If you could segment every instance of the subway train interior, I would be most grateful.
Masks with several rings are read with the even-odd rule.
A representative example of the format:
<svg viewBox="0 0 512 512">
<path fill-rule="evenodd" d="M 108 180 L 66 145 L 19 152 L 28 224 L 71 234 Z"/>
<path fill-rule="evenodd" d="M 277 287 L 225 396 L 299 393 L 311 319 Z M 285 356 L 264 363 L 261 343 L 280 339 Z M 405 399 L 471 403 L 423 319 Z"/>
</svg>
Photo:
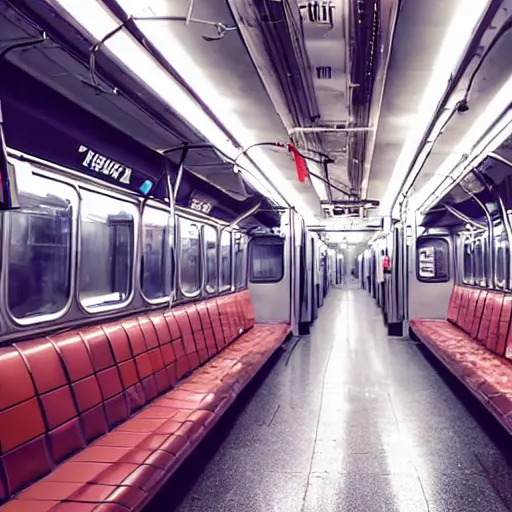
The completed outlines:
<svg viewBox="0 0 512 512">
<path fill-rule="evenodd" d="M 278 511 L 283 512 L 506 512 L 512 509 L 512 0 L 0 0 L 0 512 Z"/>
</svg>

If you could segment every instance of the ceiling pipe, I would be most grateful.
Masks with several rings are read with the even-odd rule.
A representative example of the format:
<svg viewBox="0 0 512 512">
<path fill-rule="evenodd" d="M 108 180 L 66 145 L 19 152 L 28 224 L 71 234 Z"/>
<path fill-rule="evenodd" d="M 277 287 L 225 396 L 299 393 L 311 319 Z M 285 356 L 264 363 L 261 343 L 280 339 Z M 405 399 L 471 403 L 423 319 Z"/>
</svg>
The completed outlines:
<svg viewBox="0 0 512 512">
<path fill-rule="evenodd" d="M 509 167 L 512 167 L 512 162 L 503 157 L 497 153 L 495 152 L 490 152 L 487 156 L 503 163 Z"/>
<path fill-rule="evenodd" d="M 325 133 L 332 132 L 347 133 L 366 132 L 370 132 L 375 129 L 372 127 L 346 127 L 342 128 L 334 127 L 295 127 L 291 129 L 288 132 L 290 136 L 292 136 L 297 133 Z"/>
<path fill-rule="evenodd" d="M 258 211 L 262 205 L 262 201 L 259 201 L 249 209 L 238 216 L 228 225 L 224 226 L 221 228 L 221 232 L 228 229 L 232 229 Z"/>
<path fill-rule="evenodd" d="M 373 233 L 380 230 L 380 227 L 372 227 L 356 229 L 330 228 L 326 228 L 322 226 L 308 226 L 308 230 L 319 233 Z"/>
<path fill-rule="evenodd" d="M 38 45 L 45 42 L 47 39 L 47 34 L 43 31 L 39 39 L 24 41 L 19 43 L 15 43 L 8 46 L 0 52 L 0 60 L 6 57 L 7 54 L 14 50 L 18 49 L 27 48 Z"/>
<path fill-rule="evenodd" d="M 330 204 L 338 206 L 344 206 L 351 207 L 368 205 L 369 206 L 379 206 L 380 202 L 377 200 L 371 200 L 368 199 L 364 200 L 358 200 L 354 201 L 350 200 L 341 200 L 325 201 L 321 201 L 321 204 Z"/>
<path fill-rule="evenodd" d="M 342 6 L 342 14 L 343 32 L 345 44 L 345 75 L 349 78 L 351 67 L 352 67 L 351 60 L 352 55 L 351 54 L 350 27 L 350 0 L 342 0 L 341 4 Z M 346 81 L 345 101 L 349 119 L 352 119 L 351 90 L 352 91 L 350 80 Z"/>
<path fill-rule="evenodd" d="M 387 79 L 391 57 L 393 43 L 398 20 L 401 0 L 393 0 L 388 2 L 380 2 L 381 48 L 381 55 L 378 60 L 378 65 L 375 76 L 375 83 L 370 106 L 370 124 L 375 125 L 375 131 L 368 139 L 365 150 L 364 165 L 361 184 L 361 197 L 366 197 L 368 191 L 369 179 L 376 147 L 377 133 L 381 118 L 380 116 L 383 104 L 385 87 Z"/>
</svg>

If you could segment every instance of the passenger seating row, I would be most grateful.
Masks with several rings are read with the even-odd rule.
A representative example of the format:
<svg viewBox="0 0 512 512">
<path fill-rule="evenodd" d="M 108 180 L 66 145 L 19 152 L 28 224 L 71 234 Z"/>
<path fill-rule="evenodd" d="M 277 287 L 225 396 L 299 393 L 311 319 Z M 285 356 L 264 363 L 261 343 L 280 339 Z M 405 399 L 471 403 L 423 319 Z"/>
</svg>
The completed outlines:
<svg viewBox="0 0 512 512">
<path fill-rule="evenodd" d="M 255 325 L 254 311 L 249 291 L 237 293 L 173 309 L 86 328 L 0 348 L 0 499 L 6 503 L 0 507 L 0 512 L 122 512 L 140 510 L 212 427 L 242 389 L 287 336 L 290 330 L 288 325 Z"/>
<path fill-rule="evenodd" d="M 512 432 L 512 331 L 510 327 L 512 312 L 512 294 L 466 287 L 456 285 L 453 290 L 447 313 L 447 320 L 417 319 L 411 321 L 411 329 L 473 393 L 495 416 L 511 434 Z"/>
</svg>

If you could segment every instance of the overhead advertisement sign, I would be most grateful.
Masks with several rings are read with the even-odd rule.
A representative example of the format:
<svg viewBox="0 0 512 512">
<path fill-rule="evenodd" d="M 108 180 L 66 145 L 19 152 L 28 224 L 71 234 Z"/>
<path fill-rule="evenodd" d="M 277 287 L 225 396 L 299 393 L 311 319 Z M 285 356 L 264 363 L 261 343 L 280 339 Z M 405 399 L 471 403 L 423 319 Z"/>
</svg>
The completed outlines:
<svg viewBox="0 0 512 512">
<path fill-rule="evenodd" d="M 78 162 L 80 166 L 77 170 L 87 173 L 98 179 L 108 181 L 137 192 L 143 195 L 147 195 L 153 190 L 154 182 L 130 167 L 94 150 L 87 146 L 80 144 L 78 147 Z M 72 167 L 77 168 L 77 164 Z"/>
<path fill-rule="evenodd" d="M 128 151 L 120 151 L 114 146 L 109 150 L 106 136 L 100 140 L 101 144 L 107 151 L 98 150 L 95 146 L 97 142 L 91 137 L 86 137 L 81 133 L 77 133 L 76 125 L 68 125 L 53 123 L 51 119 L 42 118 L 27 111 L 10 102 L 5 102 L 6 120 L 5 126 L 7 143 L 10 148 L 42 159 L 107 182 L 126 188 L 143 195 L 155 194 L 154 186 L 162 170 L 160 165 L 151 165 L 139 157 L 135 156 Z M 145 173 L 138 168 L 139 163 L 144 164 Z M 133 166 L 128 165 L 122 161 L 135 162 Z"/>
<path fill-rule="evenodd" d="M 160 186 L 155 191 L 155 186 L 164 169 L 165 159 L 160 155 L 98 117 L 16 68 L 4 63 L 0 88 L 4 118 L 3 129 L 8 147 L 26 154 L 128 189 L 143 195 L 152 194 L 163 200 L 168 194 L 166 188 Z"/>
<path fill-rule="evenodd" d="M 213 208 L 216 204 L 218 202 L 211 197 L 198 191 L 194 191 L 191 195 L 189 199 L 189 208 L 200 212 L 206 214 L 210 214 Z"/>
<path fill-rule="evenodd" d="M 130 185 L 131 181 L 132 169 L 126 166 L 88 148 L 86 146 L 80 145 L 78 152 L 85 155 L 82 161 L 82 166 L 98 174 L 107 176 L 123 184 Z"/>
</svg>

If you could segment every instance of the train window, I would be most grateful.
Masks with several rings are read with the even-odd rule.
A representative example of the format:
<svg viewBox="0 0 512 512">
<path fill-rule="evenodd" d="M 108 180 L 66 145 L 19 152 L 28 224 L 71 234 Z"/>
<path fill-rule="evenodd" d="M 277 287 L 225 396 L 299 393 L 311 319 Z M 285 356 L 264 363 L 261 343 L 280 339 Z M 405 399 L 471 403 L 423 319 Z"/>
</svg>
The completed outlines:
<svg viewBox="0 0 512 512">
<path fill-rule="evenodd" d="M 191 296 L 195 295 L 200 291 L 202 275 L 201 254 L 201 241 L 200 230 L 196 224 L 186 219 L 180 219 L 179 227 L 180 237 L 180 251 L 179 264 L 180 288 L 182 293 L 187 296 Z"/>
<path fill-rule="evenodd" d="M 217 252 L 217 230 L 212 226 L 204 225 L 203 230 L 205 241 L 206 271 L 206 292 L 211 294 L 217 292 L 218 263 Z"/>
<path fill-rule="evenodd" d="M 171 251 L 171 245 L 172 227 L 170 214 L 162 210 L 149 207 L 146 207 L 143 214 L 143 247 L 142 270 L 142 289 L 145 297 L 150 300 L 156 300 L 170 297 L 171 291 L 172 264 Z"/>
<path fill-rule="evenodd" d="M 83 306 L 89 310 L 108 307 L 120 307 L 126 303 L 132 291 L 132 281 L 135 240 L 135 228 L 138 211 L 136 205 L 83 189 L 82 194 L 81 219 L 80 299 Z"/>
<path fill-rule="evenodd" d="M 235 282 L 235 287 L 237 290 L 246 287 L 246 276 L 245 253 L 245 241 L 244 236 L 240 233 L 235 233 L 234 236 L 235 272 L 234 278 Z"/>
<path fill-rule="evenodd" d="M 466 238 L 464 242 L 463 255 L 463 283 L 468 284 L 473 284 L 474 272 L 473 244 L 471 238 Z"/>
<path fill-rule="evenodd" d="M 446 282 L 450 279 L 449 264 L 449 244 L 445 239 L 432 237 L 420 237 L 417 242 L 417 259 L 416 270 L 418 280 L 422 282 Z"/>
<path fill-rule="evenodd" d="M 504 237 L 496 241 L 496 284 L 498 288 L 503 289 L 508 288 L 509 278 L 510 250 L 508 241 Z"/>
<path fill-rule="evenodd" d="M 78 204 L 78 195 L 73 188 L 64 184 L 31 174 L 30 181 L 20 180 L 19 198 L 20 209 L 9 212 L 10 228 L 10 237 L 8 249 L 8 307 L 11 314 L 18 320 L 25 323 L 54 318 L 64 311 L 71 295 L 72 241 L 72 233 L 74 229 L 74 220 Z"/>
<path fill-rule="evenodd" d="M 271 283 L 280 281 L 284 274 L 284 240 L 279 237 L 258 237 L 251 241 L 250 248 L 250 281 L 258 283 Z"/>
<path fill-rule="evenodd" d="M 483 238 L 479 238 L 475 243 L 474 250 L 474 275 L 475 285 L 486 286 L 485 259 L 486 255 L 485 246 L 485 242 Z"/>
<path fill-rule="evenodd" d="M 231 289 L 231 265 L 232 261 L 231 244 L 231 232 L 227 231 L 222 231 L 221 238 L 221 253 L 220 251 L 221 259 L 220 288 L 220 291 L 225 291 Z"/>
</svg>

